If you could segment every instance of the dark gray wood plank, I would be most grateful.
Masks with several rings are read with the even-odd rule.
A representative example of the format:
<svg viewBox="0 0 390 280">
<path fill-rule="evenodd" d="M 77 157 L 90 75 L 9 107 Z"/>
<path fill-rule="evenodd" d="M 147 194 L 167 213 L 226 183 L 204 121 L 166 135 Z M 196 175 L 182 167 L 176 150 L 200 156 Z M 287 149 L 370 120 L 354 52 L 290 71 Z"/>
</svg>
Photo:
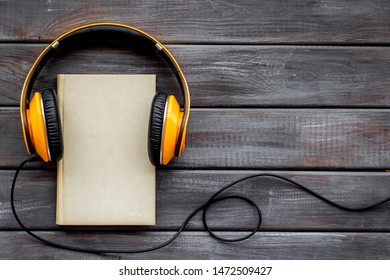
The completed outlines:
<svg viewBox="0 0 390 280">
<path fill-rule="evenodd" d="M 275 168 L 296 169 L 390 169 L 390 109 L 366 109 L 356 110 L 330 109 L 326 110 L 296 109 L 192 109 L 188 130 L 186 149 L 182 156 L 173 160 L 170 166 L 180 168 L 250 168 L 271 169 Z M 10 166 L 14 167 L 26 157 L 26 153 L 22 136 L 19 112 L 18 108 L 1 108 L 0 113 L 0 167 Z"/>
<path fill-rule="evenodd" d="M 97 0 L 92 3 L 85 1 L 56 0 L 50 1 L 25 1 L 0 1 L 0 39 L 16 41 L 21 40 L 32 40 L 37 41 L 50 40 L 67 30 L 85 23 L 101 21 L 112 21 L 133 25 L 150 33 L 165 42 L 218 43 L 354 43 L 358 44 L 369 43 L 390 43 L 389 21 L 390 3 L 386 0 L 342 0 L 254 1 L 250 0 L 234 1 L 204 1 L 109 1 Z"/>
<path fill-rule="evenodd" d="M 291 46 L 208 46 L 168 45 L 169 48 L 179 61 L 188 80 L 191 91 L 191 105 L 197 107 L 292 107 L 296 106 L 315 107 L 390 107 L 390 86 L 389 82 L 390 64 L 390 49 L 385 47 L 313 47 Z M 74 51 L 58 56 L 50 61 L 42 73 L 35 89 L 56 88 L 56 73 L 135 73 L 157 73 L 157 89 L 161 91 L 181 93 L 169 68 L 155 55 L 143 54 L 132 50 L 98 48 L 91 50 Z M 16 44 L 0 44 L 0 84 L 0 105 L 18 106 L 22 84 L 26 74 L 36 58 L 45 45 Z"/>
<path fill-rule="evenodd" d="M 205 232 L 185 232 L 175 241 L 167 247 L 156 251 L 139 254 L 114 254 L 100 255 L 74 252 L 50 247 L 42 244 L 23 233 L 24 232 L 0 232 L 1 259 L 310 259 L 318 259 L 322 260 L 331 259 L 390 259 L 390 233 L 347 233 L 343 232 L 337 233 L 325 233 L 269 232 L 260 232 L 246 241 L 228 244 L 220 242 L 210 237 Z M 77 233 L 37 232 L 41 235 L 57 242 L 63 242 L 77 246 L 83 246 L 91 248 L 137 248 L 157 245 L 169 239 L 175 233 L 171 232 L 144 232 L 128 234 L 88 233 Z M 242 234 L 233 232 L 226 235 L 227 238 L 236 238 Z"/>
<path fill-rule="evenodd" d="M 183 157 L 174 161 L 173 166 L 181 167 L 186 166 L 206 168 L 233 168 L 237 167 L 248 168 L 282 168 L 303 169 L 324 168 L 328 169 L 339 168 L 366 168 L 389 169 L 390 163 L 390 110 L 300 110 L 289 109 L 233 110 L 215 110 L 199 109 L 193 112 L 189 127 L 187 141 L 186 152 Z"/>
<path fill-rule="evenodd" d="M 263 217 L 262 230 L 271 230 L 372 231 L 390 231 L 390 203 L 367 212 L 351 213 L 334 208 L 285 182 L 270 178 L 260 178 L 247 181 L 222 194 L 225 195 L 243 195 L 255 201 L 261 209 Z M 121 230 L 177 230 L 191 212 L 210 198 L 214 193 L 225 185 L 243 177 L 262 172 L 260 171 L 208 171 L 158 170 L 157 175 L 157 225 L 152 227 L 120 227 Z M 390 197 L 390 172 L 319 172 L 273 171 L 269 173 L 285 176 L 305 185 L 310 189 L 341 205 L 352 207 L 364 207 Z M 23 171 L 17 183 L 16 196 L 16 204 L 18 213 L 27 226 L 36 229 L 65 229 L 55 226 L 56 170 Z M 257 213 L 245 203 L 231 200 L 211 207 L 207 216 L 211 228 L 225 230 L 250 230 L 257 224 Z M 20 229 L 13 217 L 10 206 L 10 187 L 14 171 L 0 171 L 0 229 Z M 204 229 L 199 213 L 188 225 L 186 229 L 197 230 Z M 92 228 L 84 227 L 64 227 L 68 230 L 87 230 Z M 106 227 L 98 230 L 111 230 L 114 228 Z"/>
</svg>

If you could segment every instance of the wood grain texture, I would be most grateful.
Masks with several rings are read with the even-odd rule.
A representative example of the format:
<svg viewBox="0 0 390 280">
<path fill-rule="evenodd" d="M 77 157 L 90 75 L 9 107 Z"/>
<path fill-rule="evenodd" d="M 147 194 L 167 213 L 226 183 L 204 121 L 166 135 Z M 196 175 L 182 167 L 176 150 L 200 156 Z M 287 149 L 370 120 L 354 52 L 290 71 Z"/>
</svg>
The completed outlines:
<svg viewBox="0 0 390 280">
<path fill-rule="evenodd" d="M 288 109 L 198 109 L 192 110 L 188 130 L 186 149 L 182 156 L 173 160 L 170 167 L 187 168 L 250 168 L 269 169 L 278 168 L 301 169 L 390 169 L 390 110 L 386 109 L 365 110 L 328 109 L 330 110 Z M 2 108 L 0 112 L 0 162 L 1 166 L 15 167 L 26 157 L 26 153 L 21 132 L 19 110 L 15 108 Z"/>
<path fill-rule="evenodd" d="M 328 47 L 278 46 L 218 46 L 168 45 L 168 47 L 177 58 L 180 63 L 189 83 L 191 91 L 191 106 L 196 107 L 357 107 L 390 107 L 390 85 L 389 81 L 390 65 L 390 49 L 385 47 Z M 157 73 L 157 91 L 174 92 L 180 97 L 180 91 L 171 71 L 159 57 L 127 49 L 121 49 L 117 46 L 113 50 L 101 47 L 90 50 L 85 49 L 61 54 L 52 59 L 45 68 L 36 84 L 36 89 L 56 88 L 56 73 L 111 73 L 122 74 Z M 36 58 L 45 45 L 28 45 L 0 44 L 0 84 L 0 105 L 19 106 L 20 91 L 26 74 Z"/>
<path fill-rule="evenodd" d="M 103 255 L 80 253 L 58 249 L 43 245 L 23 232 L 11 232 L 0 232 L 0 259 L 131 259 L 260 259 L 318 259 L 322 260 L 329 259 L 390 259 L 390 233 L 347 233 L 343 232 L 335 233 L 260 232 L 246 241 L 228 244 L 220 242 L 210 237 L 205 232 L 184 232 L 180 237 L 167 247 L 153 252 L 138 254 L 109 254 Z M 63 242 L 77 246 L 84 246 L 90 248 L 104 247 L 109 248 L 137 248 L 158 245 L 169 239 L 175 233 L 171 232 L 142 232 L 129 234 L 112 234 L 91 232 L 87 233 L 62 233 L 50 232 L 36 232 L 42 236 L 57 242 Z M 236 238 L 242 234 L 232 232 L 227 237 Z"/>
<path fill-rule="evenodd" d="M 258 178 L 242 183 L 222 195 L 243 195 L 255 201 L 261 209 L 263 217 L 262 230 L 275 230 L 368 231 L 390 231 L 390 203 L 366 212 L 347 212 L 332 207 L 285 182 L 270 178 Z M 177 230 L 191 212 L 210 198 L 214 193 L 225 185 L 243 177 L 261 172 L 249 171 L 210 171 L 158 170 L 157 175 L 157 211 L 157 225 L 152 227 L 100 227 L 94 229 L 105 230 L 127 230 L 131 232 L 138 230 Z M 352 207 L 364 207 L 390 197 L 390 173 L 382 172 L 315 172 L 273 171 L 269 173 L 286 176 L 304 185 L 327 198 L 342 205 Z M 56 174 L 54 170 L 23 171 L 18 180 L 16 192 L 16 205 L 19 215 L 29 228 L 44 229 L 88 230 L 92 227 L 55 227 Z M 212 228 L 222 230 L 250 230 L 256 225 L 257 215 L 253 208 L 239 201 L 231 200 L 211 206 L 207 216 L 209 224 Z M 10 201 L 10 187 L 14 171 L 0 171 L 0 230 L 20 230 L 11 212 Z M 204 230 L 200 213 L 191 220 L 186 229 L 191 230 Z"/>
<path fill-rule="evenodd" d="M 0 1 L 1 14 L 0 21 L 0 40 L 44 41 L 50 40 L 69 29 L 87 23 L 101 21 L 112 21 L 136 26 L 152 34 L 164 42 L 197 43 L 351 43 L 359 44 L 368 43 L 390 43 L 390 24 L 389 20 L 390 10 L 390 3 L 386 0 L 350 0 L 346 1 L 340 0 L 254 1 L 250 0 L 234 1 L 209 1 L 205 0 L 191 1 L 109 1 L 98 0 L 92 2 L 86 1 L 54 0 L 50 1 Z"/>
<path fill-rule="evenodd" d="M 246 168 L 287 168 L 296 169 L 305 168 L 309 169 L 316 168 L 341 169 L 348 168 L 387 169 L 390 165 L 390 110 L 294 110 L 290 109 L 228 110 L 215 110 L 199 109 L 192 114 L 188 132 L 186 154 L 181 158 L 174 161 L 173 165 L 178 167 L 188 165 L 196 167 L 209 168 L 241 167 Z"/>
</svg>

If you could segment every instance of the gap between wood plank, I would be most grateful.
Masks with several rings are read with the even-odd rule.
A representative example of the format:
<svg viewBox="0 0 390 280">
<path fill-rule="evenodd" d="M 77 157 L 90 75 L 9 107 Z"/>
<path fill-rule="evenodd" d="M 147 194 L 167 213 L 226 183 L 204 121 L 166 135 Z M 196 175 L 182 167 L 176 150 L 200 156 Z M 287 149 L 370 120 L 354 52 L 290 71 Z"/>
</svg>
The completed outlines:
<svg viewBox="0 0 390 280">
<path fill-rule="evenodd" d="M 342 173 L 346 172 L 355 173 L 362 173 L 360 174 L 369 173 L 390 173 L 390 172 L 385 169 L 380 169 L 374 168 L 370 169 L 364 168 L 361 169 L 357 168 L 352 169 L 336 168 L 333 169 L 329 168 L 290 168 L 282 169 L 284 168 L 272 169 L 273 168 L 267 169 L 263 168 L 259 169 L 253 169 L 253 167 L 248 168 L 242 167 L 221 167 L 221 169 L 217 169 L 216 167 L 211 168 L 191 167 L 180 167 L 176 166 L 174 167 L 159 167 L 155 172 L 161 171 L 165 171 L 169 170 L 176 171 L 205 171 L 203 172 L 224 171 L 238 171 L 242 172 L 242 171 L 250 173 L 253 172 L 287 172 L 291 171 L 292 172 L 296 171 L 305 172 L 335 172 Z M 54 166 L 51 167 L 46 164 L 42 163 L 42 166 L 34 167 L 29 167 L 23 168 L 23 171 L 56 171 L 56 167 Z M 0 171 L 16 171 L 17 167 L 15 166 L 4 166 L 0 167 Z M 26 154 L 26 158 L 28 157 Z"/>
<path fill-rule="evenodd" d="M 368 111 L 373 110 L 371 111 L 382 110 L 389 111 L 390 108 L 385 106 L 358 106 L 354 105 L 348 106 L 345 105 L 341 106 L 336 105 L 331 107 L 323 106 L 315 106 L 317 105 L 309 106 L 298 106 L 294 105 L 290 106 L 286 105 L 287 106 L 277 106 L 267 105 L 249 106 L 244 104 L 239 106 L 229 106 L 217 105 L 212 107 L 204 106 L 191 106 L 191 111 L 214 110 L 254 110 L 258 109 L 267 110 L 281 110 L 285 109 L 294 110 L 294 109 L 299 110 L 313 110 L 317 109 L 322 110 L 344 110 L 342 109 L 349 110 L 363 110 Z M 0 110 L 5 109 L 3 110 L 10 109 L 19 109 L 20 107 L 16 105 L 0 105 Z"/>
<path fill-rule="evenodd" d="M 149 229 L 143 230 L 115 229 L 111 229 L 103 230 L 105 229 L 94 230 L 90 228 L 86 229 L 68 229 L 42 228 L 36 227 L 38 228 L 29 227 L 28 229 L 32 231 L 49 232 L 79 233 L 108 234 L 125 234 L 152 233 L 167 233 L 171 232 L 174 234 L 176 231 L 173 229 Z M 270 229 L 261 229 L 256 232 L 260 233 L 264 232 L 265 233 L 362 233 L 360 234 L 369 233 L 390 233 L 390 230 L 365 230 L 355 229 L 351 230 L 323 229 L 293 229 L 295 230 L 287 229 L 280 229 L 276 228 Z M 249 230 L 232 230 L 220 228 L 217 228 L 212 230 L 214 231 L 224 233 L 233 233 L 237 234 L 242 233 L 243 235 L 252 231 Z M 207 233 L 207 231 L 203 229 L 184 229 L 183 232 L 191 233 L 202 232 Z M 21 229 L 9 229 L 5 228 L 0 230 L 0 232 L 25 232 Z"/>
<path fill-rule="evenodd" d="M 165 42 L 161 41 L 161 43 L 167 46 L 172 45 L 178 46 L 182 45 L 191 46 L 276 46 L 307 47 L 358 47 L 390 47 L 390 44 L 382 42 L 374 43 L 336 43 L 329 42 L 329 43 L 298 42 L 290 43 L 281 43 L 263 42 L 259 43 L 253 42 L 244 42 L 240 43 L 234 42 L 227 42 L 209 41 L 203 42 L 181 41 L 167 41 Z M 38 45 L 42 45 L 49 44 L 55 40 L 43 40 L 39 41 L 31 40 L 14 40 L 0 39 L 0 44 L 11 44 L 20 45 L 25 44 Z"/>
</svg>

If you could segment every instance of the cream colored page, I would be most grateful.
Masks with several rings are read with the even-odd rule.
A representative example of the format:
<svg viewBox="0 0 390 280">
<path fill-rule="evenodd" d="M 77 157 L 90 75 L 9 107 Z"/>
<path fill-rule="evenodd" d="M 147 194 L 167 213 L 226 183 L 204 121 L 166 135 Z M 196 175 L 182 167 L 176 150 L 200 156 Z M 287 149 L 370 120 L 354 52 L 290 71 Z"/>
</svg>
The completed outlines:
<svg viewBox="0 0 390 280">
<path fill-rule="evenodd" d="M 58 163 L 57 224 L 66 225 L 155 225 L 155 169 L 149 162 L 147 151 L 148 126 L 151 103 L 156 90 L 155 75 L 58 75 L 58 96 L 62 122 L 64 145 L 64 155 L 62 160 Z"/>
</svg>

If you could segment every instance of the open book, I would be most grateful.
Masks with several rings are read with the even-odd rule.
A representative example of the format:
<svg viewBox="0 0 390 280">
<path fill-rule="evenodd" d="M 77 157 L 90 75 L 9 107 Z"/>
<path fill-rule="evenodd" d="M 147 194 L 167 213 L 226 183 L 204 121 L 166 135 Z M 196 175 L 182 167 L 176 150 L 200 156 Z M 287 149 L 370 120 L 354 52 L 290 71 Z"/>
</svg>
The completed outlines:
<svg viewBox="0 0 390 280">
<path fill-rule="evenodd" d="M 155 169 L 148 160 L 147 145 L 149 114 L 153 97 L 156 91 L 155 75 L 85 75 L 65 74 L 57 76 L 57 96 L 62 125 L 64 145 L 64 152 L 63 159 L 58 162 L 57 173 L 57 203 L 56 224 L 61 225 L 155 225 Z"/>
</svg>

